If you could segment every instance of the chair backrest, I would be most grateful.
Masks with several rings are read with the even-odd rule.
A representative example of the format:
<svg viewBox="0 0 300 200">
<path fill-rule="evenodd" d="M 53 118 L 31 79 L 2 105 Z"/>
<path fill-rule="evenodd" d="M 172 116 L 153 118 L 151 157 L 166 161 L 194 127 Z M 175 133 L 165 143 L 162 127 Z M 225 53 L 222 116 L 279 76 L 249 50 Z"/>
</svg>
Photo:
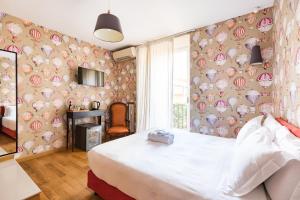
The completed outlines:
<svg viewBox="0 0 300 200">
<path fill-rule="evenodd" d="M 127 105 L 124 103 L 120 102 L 116 102 L 116 103 L 111 104 L 110 109 L 110 116 L 111 126 L 127 126 L 126 120 L 127 118 Z"/>
</svg>

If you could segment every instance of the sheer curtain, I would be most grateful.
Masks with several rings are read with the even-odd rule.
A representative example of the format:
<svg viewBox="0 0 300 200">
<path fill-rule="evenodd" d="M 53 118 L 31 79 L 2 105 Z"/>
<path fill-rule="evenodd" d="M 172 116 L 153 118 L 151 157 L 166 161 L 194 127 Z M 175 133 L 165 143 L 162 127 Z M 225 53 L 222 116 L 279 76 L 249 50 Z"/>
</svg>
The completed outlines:
<svg viewBox="0 0 300 200">
<path fill-rule="evenodd" d="M 144 130 L 149 129 L 150 125 L 150 102 L 149 104 L 150 98 L 150 68 L 148 64 L 150 61 L 150 55 L 148 51 L 148 47 L 146 46 L 139 46 L 137 49 L 137 61 L 136 59 L 137 67 L 136 71 L 137 77 L 137 132 L 140 132 Z"/>
<path fill-rule="evenodd" d="M 149 65 L 150 67 L 150 128 L 162 128 L 167 129 L 171 127 L 172 117 L 172 83 L 173 45 L 173 40 L 166 40 L 159 42 L 155 43 L 150 46 L 150 53 L 151 57 Z"/>
<path fill-rule="evenodd" d="M 151 128 L 170 128 L 171 124 L 172 100 L 172 73 L 173 51 L 173 40 L 170 39 L 141 46 L 137 48 L 137 132 L 139 132 Z"/>
</svg>

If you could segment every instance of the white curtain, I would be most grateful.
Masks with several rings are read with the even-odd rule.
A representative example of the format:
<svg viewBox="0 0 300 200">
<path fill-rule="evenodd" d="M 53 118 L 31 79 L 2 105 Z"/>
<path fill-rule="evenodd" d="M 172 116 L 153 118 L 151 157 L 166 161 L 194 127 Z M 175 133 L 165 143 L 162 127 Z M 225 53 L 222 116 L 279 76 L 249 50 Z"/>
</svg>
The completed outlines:
<svg viewBox="0 0 300 200">
<path fill-rule="evenodd" d="M 136 70 L 137 76 L 137 131 L 138 133 L 149 128 L 150 126 L 150 102 L 149 104 L 150 98 L 150 68 L 148 64 L 150 55 L 149 55 L 147 46 L 141 46 L 137 48 L 137 66 Z"/>
<path fill-rule="evenodd" d="M 172 104 L 172 73 L 173 51 L 173 40 L 170 39 L 141 46 L 137 48 L 137 133 L 150 128 L 170 128 L 172 119 L 171 120 Z"/>
<path fill-rule="evenodd" d="M 150 46 L 150 53 L 151 57 L 150 68 L 150 128 L 162 128 L 167 129 L 171 127 L 172 117 L 171 113 L 172 111 L 172 75 L 173 51 L 173 40 L 167 40 L 155 43 Z"/>
</svg>

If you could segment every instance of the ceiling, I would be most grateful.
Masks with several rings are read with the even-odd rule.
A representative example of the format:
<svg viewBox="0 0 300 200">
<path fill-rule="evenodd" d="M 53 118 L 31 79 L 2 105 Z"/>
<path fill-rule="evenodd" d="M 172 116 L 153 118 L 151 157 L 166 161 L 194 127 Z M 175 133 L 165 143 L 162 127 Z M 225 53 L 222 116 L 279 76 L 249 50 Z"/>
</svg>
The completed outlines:
<svg viewBox="0 0 300 200">
<path fill-rule="evenodd" d="M 218 22 L 254 11 L 257 6 L 263 8 L 273 6 L 273 0 L 228 0 L 224 1 L 216 0 L 110 0 L 110 3 L 106 0 L 4 0 L 0 0 L 0 9 L 4 12 L 25 19 L 29 20 L 35 23 L 60 32 L 100 46 L 107 49 L 113 50 L 132 45 L 138 45 L 142 43 L 178 33 Z M 111 13 L 117 15 L 120 19 L 125 38 L 122 42 L 116 43 L 101 42 L 93 37 L 93 33 L 97 17 L 101 13 L 106 12 L 110 4 L 111 9 Z"/>
</svg>

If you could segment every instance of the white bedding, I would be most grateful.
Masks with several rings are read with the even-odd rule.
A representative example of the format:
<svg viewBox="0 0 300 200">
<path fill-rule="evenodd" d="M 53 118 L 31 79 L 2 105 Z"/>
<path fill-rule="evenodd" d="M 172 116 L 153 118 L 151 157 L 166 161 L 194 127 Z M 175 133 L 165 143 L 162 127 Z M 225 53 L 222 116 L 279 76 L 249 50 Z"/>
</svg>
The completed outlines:
<svg viewBox="0 0 300 200">
<path fill-rule="evenodd" d="M 97 146 L 88 152 L 89 165 L 94 174 L 101 179 L 137 200 L 202 200 L 206 199 L 221 200 L 231 199 L 256 200 L 262 200 L 266 199 L 266 195 L 262 186 L 260 186 L 246 196 L 240 197 L 234 197 L 225 195 L 220 191 L 222 179 L 227 172 L 231 158 L 235 140 L 187 132 L 179 133 L 178 130 L 175 134 L 174 144 L 169 145 L 146 141 L 147 136 L 145 133 L 141 134 L 136 134 Z"/>
<path fill-rule="evenodd" d="M 10 129 L 14 131 L 16 130 L 16 117 L 14 116 L 9 116 L 5 117 L 6 116 L 2 117 L 2 126 L 3 126 Z"/>
</svg>

